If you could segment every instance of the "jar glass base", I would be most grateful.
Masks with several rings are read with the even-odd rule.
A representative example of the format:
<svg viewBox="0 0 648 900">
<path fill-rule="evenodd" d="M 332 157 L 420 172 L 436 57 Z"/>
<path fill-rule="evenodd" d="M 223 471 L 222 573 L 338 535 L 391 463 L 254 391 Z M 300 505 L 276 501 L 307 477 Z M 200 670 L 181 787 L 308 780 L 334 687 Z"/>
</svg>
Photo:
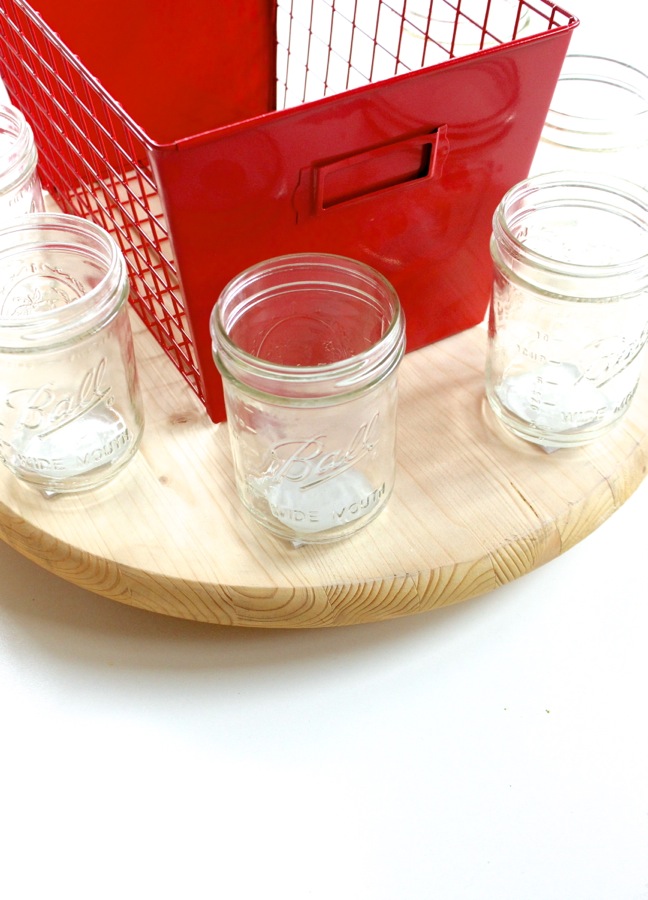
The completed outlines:
<svg viewBox="0 0 648 900">
<path fill-rule="evenodd" d="M 359 473 L 351 471 L 337 477 L 336 484 L 322 485 L 321 496 L 310 497 L 308 504 L 304 504 L 298 488 L 283 483 L 256 490 L 249 490 L 240 497 L 246 509 L 259 525 L 276 536 L 285 539 L 294 545 L 330 543 L 349 537 L 373 521 L 385 507 L 390 493 L 384 483 L 374 489 Z M 331 493 L 331 488 L 335 488 L 335 493 Z"/>
<path fill-rule="evenodd" d="M 626 409 L 613 419 L 608 419 L 601 423 L 587 427 L 574 428 L 561 431 L 552 431 L 533 422 L 522 418 L 506 406 L 502 404 L 497 395 L 487 392 L 488 403 L 498 422 L 505 430 L 524 441 L 532 443 L 549 450 L 581 447 L 593 443 L 608 434 L 616 425 L 624 415 Z"/>
<path fill-rule="evenodd" d="M 66 453 L 62 447 L 57 455 L 51 452 L 52 448 L 27 445 L 9 448 L 4 463 L 17 479 L 49 496 L 86 491 L 100 486 L 114 478 L 134 456 L 139 446 L 142 434 L 141 426 L 135 436 L 119 419 L 110 433 L 98 434 L 103 438 L 99 444 L 94 440 L 92 446 L 84 447 L 82 440 L 73 446 L 68 446 Z"/>
</svg>

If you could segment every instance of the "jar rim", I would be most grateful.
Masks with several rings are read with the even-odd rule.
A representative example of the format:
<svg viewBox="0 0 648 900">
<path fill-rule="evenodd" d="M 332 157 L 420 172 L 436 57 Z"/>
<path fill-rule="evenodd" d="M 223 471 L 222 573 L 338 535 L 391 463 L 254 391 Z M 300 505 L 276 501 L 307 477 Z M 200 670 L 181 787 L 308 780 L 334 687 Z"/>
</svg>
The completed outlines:
<svg viewBox="0 0 648 900">
<path fill-rule="evenodd" d="M 613 139 L 621 143 L 639 138 L 648 141 L 648 74 L 631 64 L 605 56 L 586 54 L 568 54 L 565 58 L 547 114 L 545 124 L 545 131 L 550 133 L 558 143 L 570 141 L 566 136 L 570 134 Z M 579 83 L 596 87 L 596 110 L 587 114 L 579 103 L 570 109 L 561 90 L 570 85 Z M 602 101 L 599 88 L 602 84 L 614 89 L 614 104 L 611 108 Z M 629 111 L 619 106 L 620 90 L 636 101 L 634 108 Z M 598 146 L 591 149 L 601 150 L 606 148 Z"/>
<path fill-rule="evenodd" d="M 31 249 L 53 247 L 58 248 L 65 247 L 67 238 L 71 250 L 92 259 L 101 261 L 105 269 L 97 283 L 66 304 L 25 316 L 13 317 L 0 315 L 0 345 L 5 349 L 28 349 L 67 341 L 101 325 L 125 300 L 128 294 L 128 281 L 125 261 L 114 238 L 102 227 L 82 217 L 61 213 L 42 212 L 25 215 L 15 219 L 10 225 L 0 230 L 0 262 L 19 256 L 26 257 Z"/>
<path fill-rule="evenodd" d="M 493 230 L 495 240 L 507 242 L 508 250 L 527 260 L 529 264 L 554 273 L 576 278 L 589 274 L 596 279 L 615 278 L 627 275 L 639 275 L 648 281 L 648 190 L 629 181 L 614 176 L 592 175 L 566 170 L 560 170 L 532 176 L 509 189 L 500 202 L 493 215 Z M 645 250 L 637 256 L 611 263 L 575 262 L 561 260 L 528 246 L 515 232 L 511 217 L 513 207 L 524 199 L 529 199 L 528 211 L 535 211 L 553 206 L 567 208 L 572 205 L 606 208 L 620 216 L 625 212 L 627 217 L 641 223 L 646 233 Z M 553 192 L 553 200 L 542 201 L 542 192 Z M 614 196 L 624 204 L 624 209 L 609 202 Z"/>
<path fill-rule="evenodd" d="M 387 372 L 399 361 L 404 345 L 404 316 L 398 296 L 392 284 L 377 270 L 363 262 L 336 254 L 308 252 L 282 255 L 254 264 L 230 280 L 222 290 L 211 314 L 210 327 L 215 356 L 225 355 L 228 362 L 233 362 L 239 371 L 271 381 L 313 385 L 334 380 L 351 391 L 371 380 L 373 376 L 382 377 L 385 373 L 385 363 L 396 353 L 396 361 L 388 366 Z M 360 352 L 331 363 L 315 365 L 286 365 L 262 358 L 241 348 L 230 336 L 224 317 L 225 304 L 233 294 L 267 274 L 294 273 L 306 268 L 319 269 L 323 272 L 346 271 L 380 287 L 391 306 L 389 324 L 378 339 Z M 334 285 L 332 281 L 319 280 L 315 276 L 302 281 L 291 280 L 291 285 L 314 283 Z"/>
</svg>

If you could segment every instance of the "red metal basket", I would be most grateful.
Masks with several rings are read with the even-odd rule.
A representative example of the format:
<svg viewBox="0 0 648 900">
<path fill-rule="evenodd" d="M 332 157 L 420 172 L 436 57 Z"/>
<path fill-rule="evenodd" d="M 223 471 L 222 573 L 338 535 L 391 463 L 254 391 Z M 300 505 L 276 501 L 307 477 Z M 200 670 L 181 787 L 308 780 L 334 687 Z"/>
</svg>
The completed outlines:
<svg viewBox="0 0 648 900">
<path fill-rule="evenodd" d="M 217 422 L 224 417 L 221 384 L 211 357 L 208 317 L 222 286 L 244 267 L 273 256 L 307 250 L 345 254 L 375 266 L 395 285 L 407 314 L 409 351 L 471 326 L 482 320 L 490 293 L 491 269 L 488 247 L 493 210 L 506 189 L 527 175 L 576 19 L 547 0 L 239 0 L 235 5 L 202 0 L 122 0 L 88 5 L 87 0 L 4 0 L 0 9 L 0 66 L 7 90 L 32 123 L 39 149 L 41 178 L 64 210 L 93 219 L 115 235 L 131 267 L 134 307 Z"/>
</svg>

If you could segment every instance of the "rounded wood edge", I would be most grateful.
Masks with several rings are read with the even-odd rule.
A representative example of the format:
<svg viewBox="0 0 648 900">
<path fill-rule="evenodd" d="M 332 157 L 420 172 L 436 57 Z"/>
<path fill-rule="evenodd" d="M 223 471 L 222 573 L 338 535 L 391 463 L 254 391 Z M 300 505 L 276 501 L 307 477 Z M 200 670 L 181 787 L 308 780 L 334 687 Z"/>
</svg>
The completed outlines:
<svg viewBox="0 0 648 900">
<path fill-rule="evenodd" d="M 66 545 L 25 521 L 0 504 L 0 536 L 9 546 L 44 569 L 81 588 L 117 602 L 159 614 L 216 625 L 289 629 L 343 626 L 375 622 L 429 611 L 478 597 L 519 578 L 562 554 L 593 532 L 619 508 L 644 480 L 648 466 L 646 446 L 639 442 L 616 479 L 602 477 L 597 489 L 569 508 L 559 521 L 539 523 L 537 530 L 500 546 L 498 553 L 423 572 L 395 575 L 389 582 L 384 579 L 361 583 L 267 589 L 253 589 L 235 585 L 216 585 L 197 581 L 172 579 L 134 569 Z"/>
<path fill-rule="evenodd" d="M 271 628 L 312 628 L 366 623 L 419 613 L 475 598 L 515 579 L 552 560 L 592 532 L 624 503 L 646 476 L 648 452 L 648 385 L 643 381 L 627 416 L 606 440 L 572 458 L 566 450 L 555 457 L 498 433 L 483 411 L 483 331 L 476 328 L 407 356 L 403 364 L 401 436 L 399 454 L 400 484 L 385 513 L 354 539 L 300 556 L 256 537 L 237 513 L 224 430 L 209 423 L 148 334 L 140 333 L 140 357 L 149 404 L 149 451 L 145 449 L 130 478 L 99 498 L 82 499 L 57 508 L 8 489 L 8 472 L 0 476 L 0 537 L 15 550 L 58 577 L 111 600 L 157 613 L 214 624 Z M 241 571 L 232 564 L 210 567 L 214 544 L 198 547 L 216 513 L 222 526 L 234 533 L 228 549 L 240 553 Z M 145 502 L 150 524 L 141 525 L 139 552 L 110 544 L 106 522 L 116 530 L 140 517 Z M 189 547 L 177 548 L 174 516 L 179 512 L 198 516 Z M 180 461 L 191 475 L 172 479 Z M 173 557 L 171 567 L 157 564 L 165 554 Z M 452 539 L 443 533 L 445 528 L 456 531 Z"/>
</svg>

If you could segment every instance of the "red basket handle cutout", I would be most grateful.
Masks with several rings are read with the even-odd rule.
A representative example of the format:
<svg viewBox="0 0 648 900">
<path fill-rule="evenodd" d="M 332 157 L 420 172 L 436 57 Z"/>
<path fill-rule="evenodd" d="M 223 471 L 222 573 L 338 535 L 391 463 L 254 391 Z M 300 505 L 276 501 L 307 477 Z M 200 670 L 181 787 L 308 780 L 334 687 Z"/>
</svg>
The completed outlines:
<svg viewBox="0 0 648 900">
<path fill-rule="evenodd" d="M 359 153 L 321 163 L 302 169 L 294 201 L 298 220 L 353 203 L 366 200 L 407 185 L 412 185 L 440 176 L 448 150 L 447 125 L 442 125 L 425 134 L 406 138 Z"/>
</svg>

